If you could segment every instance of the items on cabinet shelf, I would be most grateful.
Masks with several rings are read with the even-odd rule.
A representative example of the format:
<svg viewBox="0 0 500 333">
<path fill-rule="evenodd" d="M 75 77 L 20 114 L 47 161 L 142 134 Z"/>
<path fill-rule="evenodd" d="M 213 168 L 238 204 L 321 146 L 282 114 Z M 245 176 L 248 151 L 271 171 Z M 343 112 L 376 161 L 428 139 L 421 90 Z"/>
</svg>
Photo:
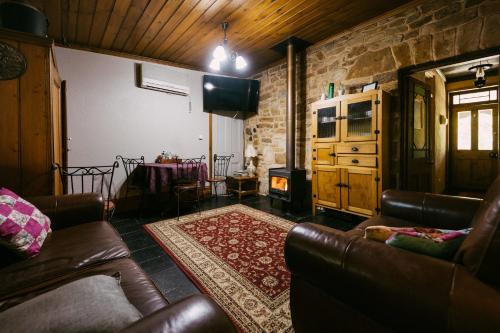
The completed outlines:
<svg viewBox="0 0 500 333">
<path fill-rule="evenodd" d="M 377 214 L 379 210 L 379 198 L 388 181 L 389 169 L 389 144 L 388 135 L 389 107 L 390 99 L 388 93 L 378 90 L 373 90 L 369 92 L 338 96 L 334 98 L 313 103 L 312 110 L 313 125 L 312 130 L 312 152 L 313 214 L 320 207 L 338 210 L 364 216 L 371 216 Z"/>
</svg>

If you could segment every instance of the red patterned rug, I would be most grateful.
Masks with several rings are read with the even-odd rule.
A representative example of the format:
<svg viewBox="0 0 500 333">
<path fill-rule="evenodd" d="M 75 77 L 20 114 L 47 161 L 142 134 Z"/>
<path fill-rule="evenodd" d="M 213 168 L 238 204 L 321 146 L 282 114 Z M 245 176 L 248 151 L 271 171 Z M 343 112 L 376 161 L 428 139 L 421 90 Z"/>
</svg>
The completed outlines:
<svg viewBox="0 0 500 333">
<path fill-rule="evenodd" d="M 293 332 L 289 307 L 289 297 L 290 275 L 284 262 L 284 244 L 287 233 L 293 227 L 294 223 L 267 213 L 243 205 L 239 204 L 183 216 L 179 220 L 173 219 L 146 225 L 145 228 L 201 290 L 211 296 L 228 314 L 243 332 Z"/>
</svg>

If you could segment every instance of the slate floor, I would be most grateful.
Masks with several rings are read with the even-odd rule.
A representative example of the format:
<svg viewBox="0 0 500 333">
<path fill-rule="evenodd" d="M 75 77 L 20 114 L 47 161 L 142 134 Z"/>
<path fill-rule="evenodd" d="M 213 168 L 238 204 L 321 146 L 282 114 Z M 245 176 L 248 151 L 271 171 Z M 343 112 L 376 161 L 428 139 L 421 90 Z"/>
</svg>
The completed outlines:
<svg viewBox="0 0 500 333">
<path fill-rule="evenodd" d="M 195 286 L 163 250 L 144 230 L 142 225 L 174 217 L 176 212 L 168 213 L 150 213 L 150 216 L 139 217 L 135 216 L 121 216 L 113 217 L 111 223 L 119 232 L 131 251 L 133 259 L 139 264 L 154 282 L 169 302 L 174 302 L 185 297 L 200 292 Z M 298 223 L 303 222 L 312 222 L 343 230 L 349 230 L 363 220 L 359 217 L 335 212 L 324 212 L 312 217 L 310 210 L 291 215 L 281 208 L 281 204 L 277 202 L 272 205 L 269 199 L 264 196 L 252 196 L 244 198 L 240 201 L 233 197 L 219 197 L 217 201 L 213 198 L 202 202 L 202 210 L 207 210 L 237 203 L 241 203 L 260 210 L 285 218 Z M 191 211 L 185 211 L 181 214 L 187 214 Z M 148 215 L 144 211 L 142 215 Z"/>
</svg>

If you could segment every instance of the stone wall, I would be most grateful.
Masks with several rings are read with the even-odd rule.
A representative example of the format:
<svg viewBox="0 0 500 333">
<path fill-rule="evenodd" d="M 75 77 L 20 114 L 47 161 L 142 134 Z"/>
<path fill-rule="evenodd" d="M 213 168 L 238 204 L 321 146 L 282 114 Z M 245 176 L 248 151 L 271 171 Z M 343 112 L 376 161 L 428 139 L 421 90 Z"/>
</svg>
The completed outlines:
<svg viewBox="0 0 500 333">
<path fill-rule="evenodd" d="M 326 89 L 329 82 L 334 82 L 336 89 L 342 83 L 348 91 L 353 92 L 363 84 L 378 80 L 382 89 L 397 94 L 397 70 L 404 67 L 443 59 L 477 50 L 500 46 L 500 0 L 428 0 L 419 2 L 414 6 L 407 6 L 387 16 L 360 25 L 328 40 L 309 47 L 305 52 L 305 57 L 298 75 L 299 94 L 297 112 L 297 166 L 307 169 L 307 178 L 311 178 L 311 143 L 310 139 L 311 121 L 311 103 L 317 100 Z M 259 114 L 245 121 L 245 142 L 253 142 L 259 154 L 257 171 L 260 181 L 260 193 L 267 194 L 268 188 L 268 167 L 283 167 L 285 163 L 286 65 L 284 61 L 255 75 L 261 82 L 261 93 L 259 107 Z M 394 107 L 391 116 L 392 128 L 391 165 L 392 183 L 397 185 L 399 176 L 399 113 Z"/>
</svg>

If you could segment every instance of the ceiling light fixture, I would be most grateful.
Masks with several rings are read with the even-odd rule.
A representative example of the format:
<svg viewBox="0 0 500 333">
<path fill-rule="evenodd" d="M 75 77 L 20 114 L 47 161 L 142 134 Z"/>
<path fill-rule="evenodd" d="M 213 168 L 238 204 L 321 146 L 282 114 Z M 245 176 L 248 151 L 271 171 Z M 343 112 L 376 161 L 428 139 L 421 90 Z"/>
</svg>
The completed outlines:
<svg viewBox="0 0 500 333">
<path fill-rule="evenodd" d="M 247 62 L 242 56 L 237 54 L 235 51 L 229 50 L 228 46 L 227 31 L 229 24 L 228 22 L 223 22 L 222 27 L 224 34 L 224 38 L 223 43 L 217 46 L 212 53 L 213 58 L 209 65 L 210 69 L 216 71 L 220 71 L 221 65 L 225 64 L 228 59 L 233 65 L 236 70 L 240 71 L 244 70 L 247 66 Z"/>
<path fill-rule="evenodd" d="M 470 71 L 475 71 L 476 75 L 476 80 L 474 80 L 474 86 L 478 88 L 484 87 L 486 83 L 485 74 L 486 76 L 485 71 L 493 66 L 494 65 L 487 63 L 482 65 L 480 61 L 480 64 L 473 66 L 468 69 Z"/>
</svg>

